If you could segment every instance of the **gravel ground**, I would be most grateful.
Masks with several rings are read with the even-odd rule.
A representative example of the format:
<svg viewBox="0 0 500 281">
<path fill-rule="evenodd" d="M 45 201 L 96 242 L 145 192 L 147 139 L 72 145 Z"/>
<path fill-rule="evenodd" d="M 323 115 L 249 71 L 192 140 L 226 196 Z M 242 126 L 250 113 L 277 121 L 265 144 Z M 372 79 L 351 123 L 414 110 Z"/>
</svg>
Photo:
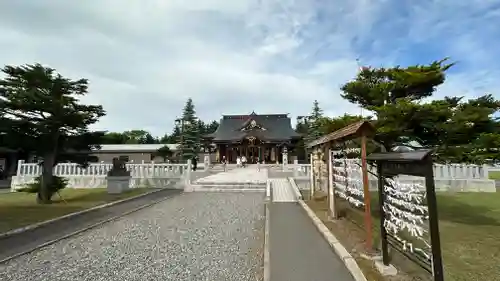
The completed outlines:
<svg viewBox="0 0 500 281">
<path fill-rule="evenodd" d="M 0 266 L 0 280 L 74 281 L 89 280 L 96 281 L 127 280 L 183 280 L 232 281 L 259 280 L 261 275 L 262 255 L 262 237 L 264 217 L 264 199 L 262 194 L 246 193 L 191 193 L 180 195 L 116 221 L 18 258 Z"/>
</svg>

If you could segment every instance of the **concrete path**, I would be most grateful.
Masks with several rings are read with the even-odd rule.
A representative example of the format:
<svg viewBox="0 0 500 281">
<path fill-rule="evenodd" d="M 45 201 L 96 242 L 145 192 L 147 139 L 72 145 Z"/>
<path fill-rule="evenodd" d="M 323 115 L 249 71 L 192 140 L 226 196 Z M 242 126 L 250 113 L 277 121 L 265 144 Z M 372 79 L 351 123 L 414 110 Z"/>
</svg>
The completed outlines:
<svg viewBox="0 0 500 281">
<path fill-rule="evenodd" d="M 334 252 L 326 241 L 317 230 L 309 217 L 298 203 L 278 203 L 272 202 L 269 207 L 270 224 L 269 229 L 270 273 L 270 281 L 354 281 L 354 279 L 341 260 Z"/>
<path fill-rule="evenodd" d="M 22 256 L 0 265 L 0 280 L 19 281 L 60 280 L 85 281 L 134 281 L 138 280 L 157 281 L 176 281 L 180 280 L 207 281 L 251 281 L 260 280 L 262 276 L 262 256 L 264 217 L 264 195 L 256 193 L 185 193 L 114 221 L 33 252 Z"/>
<path fill-rule="evenodd" d="M 227 184 L 231 183 L 238 184 L 264 184 L 267 179 L 267 172 L 265 169 L 259 170 L 255 166 L 250 166 L 245 168 L 238 168 L 225 172 L 223 172 L 212 175 L 198 179 L 193 183 L 198 184 Z"/>
<path fill-rule="evenodd" d="M 294 192 L 293 191 L 292 187 L 287 178 L 276 178 L 274 179 L 270 179 L 271 183 L 272 193 L 272 202 L 297 202 L 297 199 Z"/>
</svg>

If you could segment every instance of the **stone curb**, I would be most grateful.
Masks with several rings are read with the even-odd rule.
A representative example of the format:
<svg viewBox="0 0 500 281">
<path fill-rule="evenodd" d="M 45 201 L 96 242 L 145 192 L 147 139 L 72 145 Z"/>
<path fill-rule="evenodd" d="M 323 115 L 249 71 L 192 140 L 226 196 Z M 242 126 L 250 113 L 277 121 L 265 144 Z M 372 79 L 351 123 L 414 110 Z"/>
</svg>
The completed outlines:
<svg viewBox="0 0 500 281">
<path fill-rule="evenodd" d="M 32 224 L 27 226 L 11 230 L 0 234 L 0 239 L 9 237 L 18 234 L 44 226 L 49 224 L 60 220 L 69 218 L 84 214 L 92 211 L 108 207 L 121 203 L 137 199 L 147 195 L 155 193 L 165 189 L 158 189 L 131 197 L 108 203 L 100 205 L 87 209 L 71 213 L 58 217 L 48 220 L 37 223 Z"/>
<path fill-rule="evenodd" d="M 264 239 L 264 243 L 263 264 L 263 281 L 270 281 L 270 262 L 269 241 L 269 234 L 270 218 L 268 203 L 266 203 L 265 206 L 265 218 Z"/>
<path fill-rule="evenodd" d="M 91 229 L 120 218 L 130 214 L 146 208 L 171 198 L 182 194 L 182 191 L 180 193 L 165 197 L 155 201 L 146 204 L 125 212 L 121 214 L 96 223 L 87 227 L 78 230 L 63 236 L 44 243 L 36 246 L 28 250 L 21 252 L 0 260 L 0 265 L 16 258 L 32 252 L 60 241 L 71 237 L 78 234 L 82 233 Z M 150 192 L 146 194 L 154 193 L 155 192 Z M 134 198 L 136 197 L 131 197 Z"/>
<path fill-rule="evenodd" d="M 297 200 L 302 200 L 302 193 L 301 195 L 300 190 L 297 185 L 295 181 L 292 177 L 289 177 L 288 179 L 289 183 L 291 186 L 293 190 L 295 197 L 296 195 Z"/>
<path fill-rule="evenodd" d="M 330 231 L 303 200 L 298 200 L 299 203 L 305 211 L 319 231 L 327 241 L 332 248 L 335 252 L 341 259 L 353 277 L 357 281 L 367 281 L 367 280 L 354 258 L 351 255 L 339 241 Z"/>
</svg>

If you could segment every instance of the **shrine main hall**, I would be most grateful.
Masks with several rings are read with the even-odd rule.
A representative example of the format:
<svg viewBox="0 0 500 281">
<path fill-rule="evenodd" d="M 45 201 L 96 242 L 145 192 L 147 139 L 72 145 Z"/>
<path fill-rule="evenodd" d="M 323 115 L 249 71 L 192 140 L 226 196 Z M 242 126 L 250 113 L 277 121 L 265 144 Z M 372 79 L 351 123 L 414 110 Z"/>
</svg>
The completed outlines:
<svg viewBox="0 0 500 281">
<path fill-rule="evenodd" d="M 287 114 L 266 114 L 260 115 L 253 112 L 248 115 L 225 115 L 221 118 L 219 127 L 215 132 L 204 136 L 205 142 L 214 144 L 216 148 L 215 153 L 217 162 L 221 161 L 224 156 L 229 163 L 235 163 L 238 156 L 245 156 L 250 164 L 259 161 L 267 163 L 282 163 L 283 159 L 283 153 L 287 153 L 293 150 L 301 137 L 292 127 L 291 120 Z"/>
</svg>

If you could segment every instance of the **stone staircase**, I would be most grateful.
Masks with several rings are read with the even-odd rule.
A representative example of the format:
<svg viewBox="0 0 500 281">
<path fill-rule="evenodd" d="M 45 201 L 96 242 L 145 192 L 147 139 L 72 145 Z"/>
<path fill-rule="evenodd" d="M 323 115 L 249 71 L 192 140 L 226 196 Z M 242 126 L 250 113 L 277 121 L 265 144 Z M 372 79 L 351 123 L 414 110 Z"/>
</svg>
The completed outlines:
<svg viewBox="0 0 500 281">
<path fill-rule="evenodd" d="M 192 191 L 217 192 L 229 192 L 234 191 L 239 192 L 244 191 L 265 192 L 268 177 L 268 173 L 267 169 L 263 169 L 259 170 L 256 166 L 250 166 L 243 168 L 237 168 L 211 175 L 195 180 L 191 185 Z"/>
</svg>

